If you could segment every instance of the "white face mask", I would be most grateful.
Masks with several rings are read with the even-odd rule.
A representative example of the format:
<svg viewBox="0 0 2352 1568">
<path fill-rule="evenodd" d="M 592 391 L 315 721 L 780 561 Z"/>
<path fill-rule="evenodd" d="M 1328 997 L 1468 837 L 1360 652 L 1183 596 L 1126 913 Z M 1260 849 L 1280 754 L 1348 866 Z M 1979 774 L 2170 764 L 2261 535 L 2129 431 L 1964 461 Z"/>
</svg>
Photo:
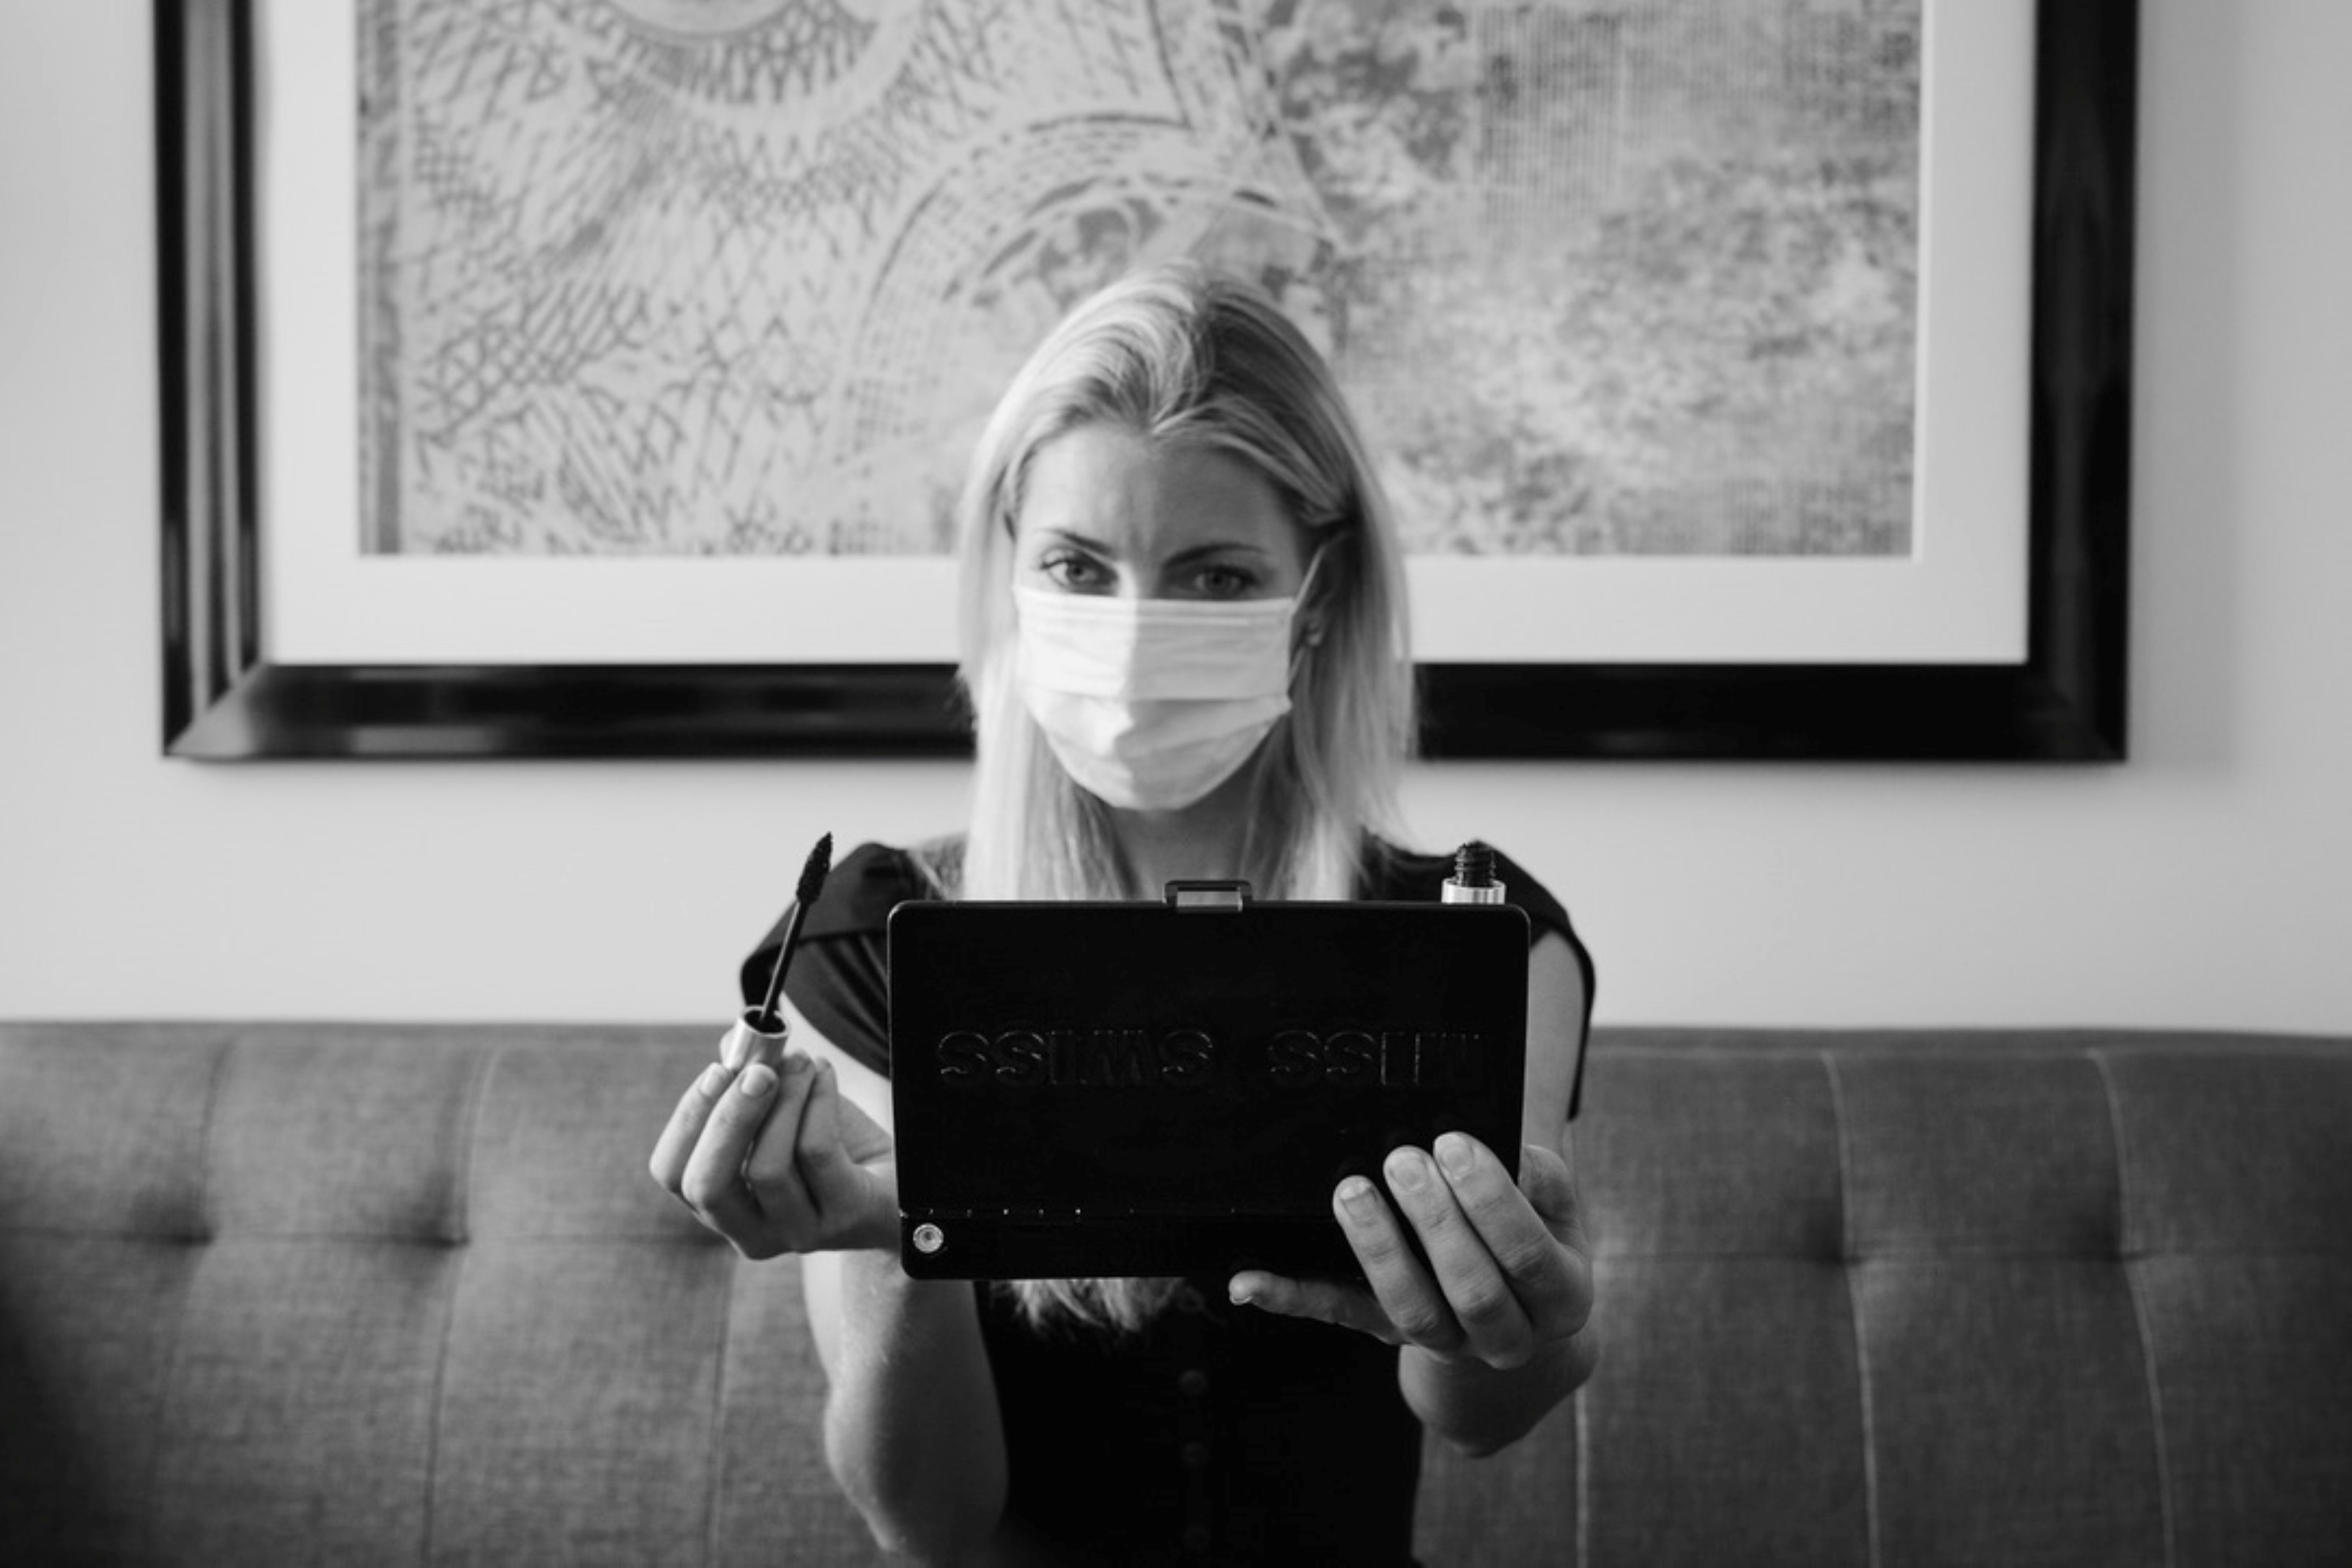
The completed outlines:
<svg viewBox="0 0 2352 1568">
<path fill-rule="evenodd" d="M 1014 586 L 1018 620 L 1016 676 L 1024 701 L 1063 767 L 1080 786 L 1117 808 L 1173 811 L 1194 804 L 1234 774 L 1290 706 L 1294 618 L 1320 553 L 1296 596 L 1246 601 L 1142 600 Z"/>
</svg>

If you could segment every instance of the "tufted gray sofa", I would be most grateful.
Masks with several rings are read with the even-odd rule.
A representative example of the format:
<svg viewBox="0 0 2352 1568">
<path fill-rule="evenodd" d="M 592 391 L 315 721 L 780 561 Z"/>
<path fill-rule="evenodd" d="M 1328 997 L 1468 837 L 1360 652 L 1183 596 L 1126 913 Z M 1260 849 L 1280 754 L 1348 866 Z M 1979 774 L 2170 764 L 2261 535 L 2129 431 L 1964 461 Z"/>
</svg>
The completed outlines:
<svg viewBox="0 0 2352 1568">
<path fill-rule="evenodd" d="M 2345 1563 L 2352 1544 L 2352 1040 L 2040 1031 L 1877 1034 L 1602 1029 L 1596 1040 L 1577 1158 L 1597 1251 L 1604 1358 L 1596 1380 L 1526 1442 L 1486 1462 L 1432 1452 L 1420 1508 L 1420 1555 L 1448 1563 Z M 77 1024 L 0 1026 L 0 1563 L 861 1563 L 873 1552 L 824 1473 L 817 1426 L 822 1382 L 803 1330 L 795 1265 L 740 1263 L 646 1178 L 648 1144 L 717 1029 Z"/>
</svg>

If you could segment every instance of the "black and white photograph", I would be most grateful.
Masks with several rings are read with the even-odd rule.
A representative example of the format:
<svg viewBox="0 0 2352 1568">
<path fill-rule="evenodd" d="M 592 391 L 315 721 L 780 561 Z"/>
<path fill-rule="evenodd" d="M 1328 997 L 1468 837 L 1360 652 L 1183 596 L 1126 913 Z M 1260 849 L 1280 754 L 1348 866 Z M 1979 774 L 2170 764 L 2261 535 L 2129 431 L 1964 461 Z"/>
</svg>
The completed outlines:
<svg viewBox="0 0 2352 1568">
<path fill-rule="evenodd" d="M 2343 411 L 2352 407 L 2351 5 L 2305 0 L 5 0 L 0 24 L 0 1565 L 1016 1564 L 1025 1568 L 1850 1568 L 2352 1563 L 2352 818 Z"/>
</svg>

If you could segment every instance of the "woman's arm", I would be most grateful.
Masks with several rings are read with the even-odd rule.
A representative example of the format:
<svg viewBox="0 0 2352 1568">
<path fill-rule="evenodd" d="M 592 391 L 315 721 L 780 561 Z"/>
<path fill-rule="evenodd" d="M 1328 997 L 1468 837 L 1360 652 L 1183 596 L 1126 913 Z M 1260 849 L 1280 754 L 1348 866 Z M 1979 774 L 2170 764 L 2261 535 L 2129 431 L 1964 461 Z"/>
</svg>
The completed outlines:
<svg viewBox="0 0 2352 1568">
<path fill-rule="evenodd" d="M 899 1266 L 890 1091 L 886 1079 L 833 1046 L 787 1005 L 792 1052 L 767 1044 L 754 1059 L 710 1068 L 684 1099 L 652 1158 L 655 1177 L 751 1258 L 800 1253 L 808 1321 L 829 1384 L 824 1429 L 828 1465 L 883 1548 L 919 1562 L 960 1562 L 980 1556 L 996 1534 L 1004 1506 L 1006 1468 L 1001 1421 L 971 1287 L 963 1281 L 912 1281 Z M 737 1030 L 730 1047 L 753 1037 Z"/>
<path fill-rule="evenodd" d="M 994 1384 L 982 1339 L 972 1289 L 965 1280 L 911 1280 L 899 1265 L 896 1247 L 895 1191 L 890 1247 L 812 1254 L 803 1259 L 803 1288 L 811 1330 L 828 1381 L 824 1444 L 832 1471 L 884 1549 L 930 1563 L 973 1558 L 997 1531 L 1006 1492 L 1006 1461 Z M 845 1098 L 887 1133 L 893 1128 L 888 1082 L 793 1019 L 794 1037 L 811 1043 Z"/>
<path fill-rule="evenodd" d="M 1475 1355 L 1444 1356 L 1411 1343 L 1401 1352 L 1398 1378 L 1406 1400 L 1427 1426 L 1467 1454 L 1486 1455 L 1513 1443 L 1589 1378 L 1599 1359 L 1595 1335 L 1587 1320 L 1567 1336 L 1534 1347 L 1526 1364 L 1495 1368 Z M 1528 1050 L 1521 1137 L 1526 1145 L 1559 1157 L 1557 1173 L 1544 1166 L 1539 1155 L 1522 1154 L 1521 1184 L 1538 1215 L 1562 1222 L 1570 1234 L 1561 1238 L 1580 1262 L 1582 1307 L 1590 1308 L 1589 1251 L 1576 1207 L 1567 1112 L 1586 1016 L 1583 975 L 1565 938 L 1548 932 L 1530 952 Z"/>
<path fill-rule="evenodd" d="M 1234 1300 L 1292 1315 L 1323 1319 L 1402 1345 L 1398 1375 L 1403 1397 L 1429 1428 L 1466 1454 L 1489 1454 L 1517 1440 L 1590 1375 L 1599 1355 L 1589 1321 L 1592 1295 L 1589 1256 L 1566 1154 L 1566 1112 L 1583 1031 L 1584 994 L 1582 973 L 1565 938 L 1549 933 L 1530 952 L 1528 1029 L 1519 1180 L 1489 1150 L 1458 1132 L 1441 1137 L 1433 1152 L 1401 1146 L 1383 1166 L 1395 1208 L 1367 1181 L 1344 1182 L 1334 1194 L 1334 1210 L 1365 1270 L 1370 1288 L 1244 1272 L 1233 1281 Z M 1408 1231 L 1429 1260 L 1416 1257 Z"/>
</svg>

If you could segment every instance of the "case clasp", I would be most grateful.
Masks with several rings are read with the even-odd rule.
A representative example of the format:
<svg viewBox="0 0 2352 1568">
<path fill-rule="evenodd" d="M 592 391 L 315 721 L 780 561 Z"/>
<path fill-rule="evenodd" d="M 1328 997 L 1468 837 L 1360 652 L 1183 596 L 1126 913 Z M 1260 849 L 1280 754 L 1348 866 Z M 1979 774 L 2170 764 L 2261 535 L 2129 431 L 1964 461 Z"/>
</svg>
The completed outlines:
<svg viewBox="0 0 2352 1568">
<path fill-rule="evenodd" d="M 1238 912 L 1247 905 L 1252 896 L 1251 885 L 1245 880 L 1171 880 L 1163 885 L 1165 901 L 1171 910 Z"/>
</svg>

